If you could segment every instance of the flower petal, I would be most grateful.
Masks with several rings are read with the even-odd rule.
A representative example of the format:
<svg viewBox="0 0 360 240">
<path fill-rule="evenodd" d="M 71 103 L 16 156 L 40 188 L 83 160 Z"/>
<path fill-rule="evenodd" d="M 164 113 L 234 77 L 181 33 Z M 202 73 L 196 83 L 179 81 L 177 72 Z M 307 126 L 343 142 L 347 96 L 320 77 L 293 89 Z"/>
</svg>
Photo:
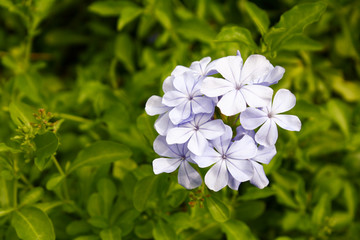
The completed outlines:
<svg viewBox="0 0 360 240">
<path fill-rule="evenodd" d="M 198 126 L 199 127 L 210 120 L 212 118 L 213 114 L 211 113 L 212 114 L 208 114 L 202 113 L 204 114 L 198 114 L 194 116 L 194 120 L 192 122 L 194 126 Z"/>
<path fill-rule="evenodd" d="M 168 130 L 175 127 L 175 126 L 171 121 L 169 117 L 169 112 L 166 112 L 158 117 L 158 118 L 155 122 L 154 126 L 156 130 L 159 134 L 163 136 L 167 135 Z"/>
<path fill-rule="evenodd" d="M 194 154 L 191 155 L 192 159 L 197 163 L 199 167 L 204 168 L 210 166 L 215 163 L 221 160 L 221 155 L 212 148 L 211 147 L 207 147 L 204 152 L 204 153 L 199 156 L 198 156 Z"/>
<path fill-rule="evenodd" d="M 221 155 L 226 154 L 227 151 L 231 142 L 233 134 L 231 127 L 227 125 L 225 125 L 225 133 L 223 134 L 219 137 L 211 141 L 211 142 L 216 149 Z"/>
<path fill-rule="evenodd" d="M 222 120 L 218 119 L 214 120 L 212 120 L 205 123 L 200 126 L 198 131 L 207 139 L 212 140 L 219 137 L 225 133 L 225 126 Z"/>
<path fill-rule="evenodd" d="M 280 115 L 275 115 L 273 118 L 273 119 L 276 123 L 278 125 L 282 128 L 291 131 L 300 131 L 301 127 L 301 123 L 300 119 L 296 116 L 292 115 L 288 115 L 282 114 Z"/>
<path fill-rule="evenodd" d="M 162 99 L 162 104 L 163 104 L 169 107 L 175 107 L 187 101 L 189 101 L 188 100 L 187 96 L 183 93 L 179 91 L 175 90 L 176 91 L 170 91 L 165 93 Z"/>
<path fill-rule="evenodd" d="M 268 106 L 271 102 L 273 91 L 270 87 L 259 85 L 244 85 L 240 90 L 247 104 L 251 107 L 263 107 Z"/>
<path fill-rule="evenodd" d="M 241 73 L 241 78 L 240 83 L 244 84 L 248 83 L 249 84 L 256 82 L 257 80 L 262 78 L 266 75 L 274 68 L 272 64 L 264 56 L 255 54 L 250 56 L 249 56 L 245 62 Z"/>
<path fill-rule="evenodd" d="M 188 149 L 193 153 L 196 155 L 200 156 L 204 153 L 205 149 L 209 146 L 209 144 L 205 137 L 198 131 L 196 131 L 191 137 L 188 143 Z"/>
<path fill-rule="evenodd" d="M 228 183 L 228 173 L 225 161 L 219 161 L 212 167 L 210 169 L 206 174 L 205 177 L 205 182 L 208 188 L 212 190 L 217 192 L 218 191 L 225 187 Z"/>
<path fill-rule="evenodd" d="M 200 60 L 201 61 L 197 61 L 193 62 L 190 66 L 190 70 L 191 69 L 195 71 L 200 75 L 205 75 L 206 73 L 206 68 L 209 63 L 210 63 L 211 59 L 210 57 L 206 57 Z"/>
<path fill-rule="evenodd" d="M 269 86 L 278 83 L 279 80 L 283 77 L 285 70 L 284 68 L 280 66 L 277 66 L 269 72 L 263 79 L 261 79 L 255 83 L 257 83 L 265 86 Z"/>
<path fill-rule="evenodd" d="M 271 160 L 276 154 L 277 153 L 276 148 L 273 144 L 272 146 L 267 147 L 263 146 L 259 146 L 258 149 L 256 156 L 251 159 L 252 160 L 266 164 L 268 164 Z"/>
<path fill-rule="evenodd" d="M 175 158 L 180 156 L 176 154 L 169 148 L 169 146 L 166 141 L 166 137 L 162 136 L 159 135 L 154 141 L 153 146 L 154 150 L 157 154 L 161 156 L 166 157 Z"/>
<path fill-rule="evenodd" d="M 191 128 L 176 127 L 169 130 L 167 135 L 166 138 L 166 142 L 169 144 L 173 144 L 177 143 L 179 144 L 184 143 L 189 140 L 192 135 L 194 134 L 194 130 Z"/>
<path fill-rule="evenodd" d="M 237 191 L 239 187 L 241 182 L 236 180 L 236 179 L 231 176 L 231 174 L 229 174 L 228 177 L 228 186 L 232 189 Z"/>
<path fill-rule="evenodd" d="M 152 95 L 147 101 L 145 106 L 145 110 L 148 115 L 152 116 L 165 113 L 166 112 L 172 109 L 162 104 L 162 98 L 158 96 Z"/>
<path fill-rule="evenodd" d="M 224 57 L 217 60 L 216 63 L 216 70 L 226 79 L 236 85 L 240 84 L 240 76 L 242 69 L 243 61 L 241 57 L 242 56 L 227 56 L 229 57 Z"/>
<path fill-rule="evenodd" d="M 257 150 L 257 148 L 254 140 L 249 136 L 245 135 L 241 140 L 233 142 L 233 143 L 229 148 L 226 154 L 229 158 L 238 160 L 239 159 L 248 159 L 252 158 L 256 156 Z"/>
<path fill-rule="evenodd" d="M 175 76 L 170 76 L 166 78 L 163 83 L 162 88 L 164 92 L 165 93 L 169 91 L 172 91 L 176 90 L 173 85 L 174 77 Z"/>
<path fill-rule="evenodd" d="M 178 180 L 179 184 L 188 189 L 193 189 L 201 185 L 202 183 L 202 179 L 200 175 L 187 161 L 183 161 L 181 165 L 180 166 L 178 174 Z"/>
<path fill-rule="evenodd" d="M 231 116 L 239 113 L 245 110 L 246 108 L 246 103 L 244 98 L 240 91 L 236 90 L 233 90 L 222 96 L 217 105 L 220 109 L 222 114 L 226 115 L 227 116 Z"/>
<path fill-rule="evenodd" d="M 259 188 L 262 189 L 268 185 L 269 184 L 269 180 L 267 178 L 262 165 L 255 162 L 256 161 L 251 161 L 253 166 L 254 171 L 254 175 L 253 176 L 251 180 L 250 178 L 250 183 Z"/>
<path fill-rule="evenodd" d="M 194 114 L 203 113 L 212 113 L 212 112 L 214 108 L 214 104 L 212 99 L 205 96 L 201 96 L 199 97 L 194 97 L 191 102 L 191 104 L 192 110 Z"/>
<path fill-rule="evenodd" d="M 209 97 L 215 97 L 223 95 L 228 92 L 235 89 L 234 86 L 234 84 L 227 80 L 220 78 L 211 77 L 207 77 L 203 80 L 201 88 L 201 93 Z"/>
<path fill-rule="evenodd" d="M 242 125 L 236 128 L 236 136 L 234 138 L 235 142 L 237 140 L 239 140 L 243 138 L 243 136 L 247 135 L 253 138 L 254 140 L 255 135 L 255 131 L 253 130 L 249 130 L 245 129 Z M 246 110 L 242 113 L 243 114 Z"/>
<path fill-rule="evenodd" d="M 186 101 L 175 107 L 169 112 L 169 117 L 172 122 L 172 123 L 176 125 L 189 118 L 191 114 L 191 106 L 189 101 Z"/>
<path fill-rule="evenodd" d="M 294 94 L 292 94 L 289 90 L 285 89 L 279 89 L 275 95 L 272 106 L 272 110 L 271 110 L 273 114 L 282 113 L 287 111 L 291 109 L 295 106 L 296 102 L 296 98 Z"/>
<path fill-rule="evenodd" d="M 255 135 L 255 141 L 261 145 L 268 146 L 275 145 L 276 141 L 277 141 L 278 135 L 277 127 L 275 123 L 272 119 L 268 119 L 263 126 L 260 127 L 260 128 Z"/>
<path fill-rule="evenodd" d="M 152 164 L 153 166 L 153 170 L 155 174 L 166 173 L 170 173 L 176 170 L 182 161 L 180 158 L 158 158 L 154 160 L 153 160 Z"/>
<path fill-rule="evenodd" d="M 195 77 L 193 72 L 189 71 L 188 72 L 184 72 L 184 73 L 178 76 L 176 76 L 173 82 L 175 88 L 179 91 L 183 93 L 188 97 L 189 96 L 194 92 L 194 88 L 197 82 L 197 77 Z"/>
<path fill-rule="evenodd" d="M 190 70 L 189 68 L 184 66 L 178 65 L 178 67 L 177 65 L 173 71 L 172 70 L 171 76 L 174 76 L 175 77 L 180 75 L 184 73 L 185 72 Z"/>
<path fill-rule="evenodd" d="M 226 161 L 227 168 L 231 175 L 238 181 L 242 182 L 247 181 L 251 179 L 253 175 L 253 168 L 251 163 L 250 160 L 237 160 L 229 158 Z"/>
<path fill-rule="evenodd" d="M 258 127 L 265 122 L 268 118 L 267 114 L 264 112 L 258 109 L 249 107 L 250 108 L 248 108 L 240 114 L 240 122 L 244 129 L 252 130 Z"/>
</svg>

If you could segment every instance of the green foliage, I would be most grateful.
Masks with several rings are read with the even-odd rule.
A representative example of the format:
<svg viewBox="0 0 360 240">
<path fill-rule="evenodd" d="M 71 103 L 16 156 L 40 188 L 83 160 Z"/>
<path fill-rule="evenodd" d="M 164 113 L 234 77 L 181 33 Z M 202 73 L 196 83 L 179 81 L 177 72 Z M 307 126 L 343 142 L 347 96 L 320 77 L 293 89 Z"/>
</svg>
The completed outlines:
<svg viewBox="0 0 360 240">
<path fill-rule="evenodd" d="M 286 0 L 271 1 L 229 0 L 183 0 L 98 0 L 94 1 L 0 0 L 0 239 L 74 239 L 78 240 L 139 239 L 274 239 L 278 240 L 301 239 L 357 239 L 360 234 L 359 203 L 360 179 L 360 47 L 359 41 L 360 3 L 354 0 L 342 1 L 328 0 L 324 1 Z M 152 95 L 161 95 L 162 82 L 177 65 L 189 66 L 191 62 L 210 55 L 213 59 L 235 54 L 238 49 L 245 60 L 251 54 L 264 54 L 274 66 L 279 65 L 286 69 L 283 79 L 273 88 L 288 88 L 296 95 L 297 103 L 290 113 L 300 116 L 302 128 L 299 133 L 280 131 L 276 157 L 264 168 L 271 183 L 263 190 L 243 182 L 237 192 L 226 188 L 216 193 L 208 190 L 204 185 L 192 191 L 182 188 L 177 182 L 177 173 L 154 175 L 150 162 L 157 157 L 153 150 L 152 143 L 157 135 L 153 127 L 156 118 L 144 114 L 145 101 Z"/>
</svg>

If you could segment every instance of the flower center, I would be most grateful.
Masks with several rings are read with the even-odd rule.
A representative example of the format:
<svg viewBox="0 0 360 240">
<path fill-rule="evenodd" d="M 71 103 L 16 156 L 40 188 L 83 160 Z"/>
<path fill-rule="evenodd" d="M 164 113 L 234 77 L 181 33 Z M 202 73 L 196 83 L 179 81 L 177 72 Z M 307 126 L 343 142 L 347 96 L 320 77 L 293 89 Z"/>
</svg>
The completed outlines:
<svg viewBox="0 0 360 240">
<path fill-rule="evenodd" d="M 199 130 L 199 126 L 194 126 L 194 130 L 197 131 Z"/>
<path fill-rule="evenodd" d="M 271 112 L 270 112 L 267 114 L 268 118 L 271 118 L 275 115 Z"/>
<path fill-rule="evenodd" d="M 226 158 L 228 157 L 224 154 L 220 157 L 224 160 L 228 159 Z"/>
</svg>

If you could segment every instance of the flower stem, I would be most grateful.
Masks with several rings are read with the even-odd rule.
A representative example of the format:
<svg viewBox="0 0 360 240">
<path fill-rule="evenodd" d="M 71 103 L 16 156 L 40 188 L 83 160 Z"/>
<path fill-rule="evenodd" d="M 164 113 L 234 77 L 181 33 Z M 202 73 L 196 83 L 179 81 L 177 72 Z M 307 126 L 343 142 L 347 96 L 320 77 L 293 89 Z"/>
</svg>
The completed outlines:
<svg viewBox="0 0 360 240">
<path fill-rule="evenodd" d="M 83 123 L 92 123 L 93 121 L 89 119 L 84 118 L 77 116 L 69 114 L 61 113 L 57 113 L 53 115 L 55 115 L 55 117 L 63 118 L 64 119 L 73 121 Z"/>
<path fill-rule="evenodd" d="M 66 177 L 66 175 L 63 170 L 59 163 L 55 157 L 56 156 L 52 156 L 52 158 L 53 162 L 61 175 L 62 176 L 64 177 L 63 184 L 65 198 L 66 200 L 70 200 L 67 184 Z"/>
</svg>

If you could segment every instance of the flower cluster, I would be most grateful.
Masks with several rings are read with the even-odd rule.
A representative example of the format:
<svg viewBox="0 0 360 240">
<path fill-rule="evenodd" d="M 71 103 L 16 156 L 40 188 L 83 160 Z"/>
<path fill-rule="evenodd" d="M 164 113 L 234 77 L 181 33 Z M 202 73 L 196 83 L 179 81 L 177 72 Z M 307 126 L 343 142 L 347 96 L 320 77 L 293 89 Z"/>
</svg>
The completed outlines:
<svg viewBox="0 0 360 240">
<path fill-rule="evenodd" d="M 280 114 L 289 110 L 294 107 L 296 100 L 294 95 L 286 89 L 281 89 L 276 93 L 272 102 L 273 90 L 269 86 L 278 82 L 282 77 L 285 70 L 279 66 L 274 67 L 263 55 L 250 55 L 244 63 L 239 51 L 237 55 L 224 57 L 211 62 L 210 57 L 206 57 L 199 61 L 193 62 L 190 67 L 177 66 L 168 78 L 164 80 L 163 86 L 164 96 L 152 96 L 148 99 L 145 109 L 148 115 L 159 115 L 154 126 L 159 135 L 154 142 L 154 151 L 162 157 L 153 160 L 153 169 L 155 174 L 170 173 L 178 169 L 178 181 L 184 188 L 192 189 L 202 185 L 202 178 L 192 165 L 196 165 L 201 168 L 211 167 L 204 177 L 205 183 L 209 189 L 216 191 L 228 186 L 232 189 L 237 190 L 241 182 L 248 181 L 259 188 L 264 188 L 269 182 L 264 172 L 262 164 L 268 164 L 276 153 L 275 143 L 278 137 L 277 126 L 292 131 L 300 131 L 301 123 L 297 116 Z M 221 74 L 222 78 L 212 76 Z"/>
</svg>

